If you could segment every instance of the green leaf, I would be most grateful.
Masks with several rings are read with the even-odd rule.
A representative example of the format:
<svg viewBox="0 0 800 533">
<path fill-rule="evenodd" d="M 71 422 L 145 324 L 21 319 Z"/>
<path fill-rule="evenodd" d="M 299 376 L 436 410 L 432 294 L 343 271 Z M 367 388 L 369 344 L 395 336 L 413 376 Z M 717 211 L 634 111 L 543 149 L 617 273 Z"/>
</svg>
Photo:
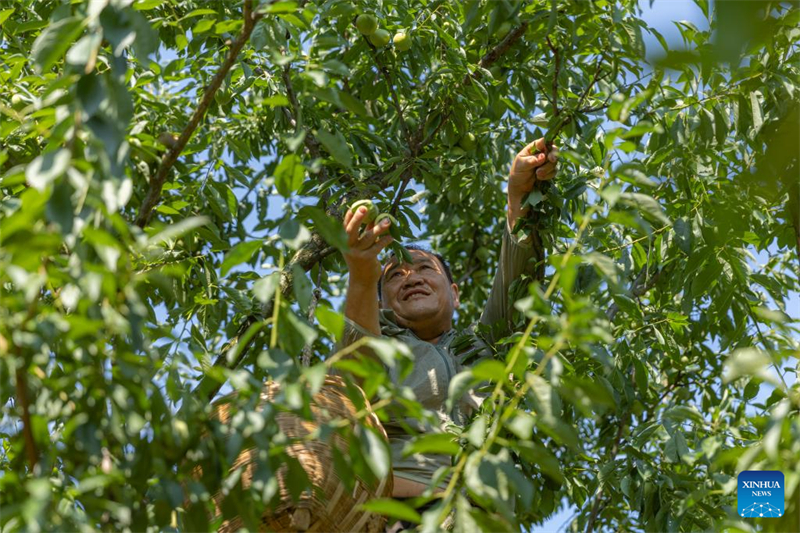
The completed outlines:
<svg viewBox="0 0 800 533">
<path fill-rule="evenodd" d="M 724 366 L 723 383 L 729 383 L 743 376 L 757 376 L 767 381 L 772 382 L 777 384 L 777 380 L 770 370 L 772 360 L 768 354 L 756 348 L 749 347 L 735 350 L 725 361 Z"/>
<path fill-rule="evenodd" d="M 421 517 L 417 511 L 412 507 L 405 503 L 397 500 L 383 498 L 381 499 L 374 499 L 367 502 L 361 506 L 362 509 L 401 520 L 416 523 L 421 522 Z"/>
<path fill-rule="evenodd" d="M 450 381 L 448 388 L 448 396 L 446 402 L 446 407 L 448 410 L 452 410 L 454 406 L 462 397 L 470 387 L 474 385 L 477 381 L 473 375 L 472 369 L 467 369 L 455 375 Z"/>
<path fill-rule="evenodd" d="M 280 1 L 276 2 L 268 2 L 258 8 L 258 12 L 263 13 L 278 14 L 295 12 L 298 8 L 297 2 L 293 1 Z"/>
<path fill-rule="evenodd" d="M 302 267 L 296 264 L 292 265 L 293 281 L 293 291 L 303 313 L 307 315 L 312 296 L 313 286 Z"/>
<path fill-rule="evenodd" d="M 67 17 L 50 24 L 37 38 L 34 42 L 31 48 L 31 54 L 37 67 L 40 72 L 46 71 L 62 58 L 72 43 L 83 30 L 84 24 L 84 20 L 79 17 Z"/>
<path fill-rule="evenodd" d="M 366 427 L 361 427 L 363 430 L 363 436 L 360 441 L 365 460 L 376 477 L 381 478 L 385 478 L 389 473 L 391 466 L 391 460 L 389 447 L 386 441 L 374 429 Z"/>
<path fill-rule="evenodd" d="M 315 207 L 307 206 L 302 209 L 301 216 L 310 218 L 313 222 L 316 230 L 328 244 L 343 252 L 348 250 L 347 241 L 347 235 L 341 221 L 329 216 L 322 210 Z"/>
<path fill-rule="evenodd" d="M 404 457 L 414 454 L 433 454 L 456 455 L 461 449 L 456 441 L 454 436 L 448 433 L 433 433 L 426 434 L 416 438 L 405 446 L 403 453 Z"/>
<path fill-rule="evenodd" d="M 681 250 L 688 255 L 691 253 L 692 247 L 692 236 L 690 224 L 683 218 L 678 218 L 674 221 L 673 230 L 675 233 L 675 240 Z"/>
<path fill-rule="evenodd" d="M 470 512 L 471 507 L 468 499 L 458 492 L 456 503 L 454 533 L 474 533 L 482 530 Z M 473 3 L 477 5 L 478 1 Z"/>
<path fill-rule="evenodd" d="M 344 107 L 350 111 L 362 117 L 368 116 L 367 110 L 363 103 L 350 94 L 343 91 L 339 91 L 338 94 L 340 100 Z"/>
<path fill-rule="evenodd" d="M 296 250 L 301 248 L 304 244 L 310 240 L 311 235 L 307 228 L 294 219 L 289 219 L 280 224 L 279 235 L 284 243 L 291 248 Z"/>
<path fill-rule="evenodd" d="M 312 345 L 318 336 L 316 329 L 310 326 L 305 318 L 299 317 L 287 307 L 282 309 L 280 316 L 282 329 L 279 341 L 286 351 L 293 354 L 299 354 L 305 345 Z"/>
<path fill-rule="evenodd" d="M 215 19 L 210 19 L 202 19 L 196 23 L 192 30 L 192 35 L 197 35 L 208 31 L 215 25 L 216 21 Z"/>
<path fill-rule="evenodd" d="M 152 246 L 156 246 L 167 242 L 179 239 L 193 230 L 209 223 L 210 219 L 204 216 L 197 216 L 195 217 L 190 217 L 168 226 L 163 230 L 149 238 L 146 243 L 145 248 Z"/>
<path fill-rule="evenodd" d="M 25 173 L 28 183 L 33 187 L 39 190 L 43 190 L 52 182 L 66 172 L 69 167 L 71 158 L 69 149 L 61 149 L 60 150 L 41 155 L 35 158 L 28 166 Z"/>
<path fill-rule="evenodd" d="M 672 224 L 664 212 L 660 204 L 651 196 L 639 193 L 623 192 L 619 197 L 618 202 L 635 208 L 647 218 L 667 225 Z"/>
<path fill-rule="evenodd" d="M 288 98 L 284 95 L 276 94 L 263 99 L 262 103 L 271 107 L 288 106 L 289 102 Z"/>
<path fill-rule="evenodd" d="M 11 7 L 11 9 L 0 10 L 0 26 L 14 13 L 15 9 Z"/>
<path fill-rule="evenodd" d="M 275 179 L 275 185 L 281 195 L 288 198 L 302 186 L 305 170 L 300 157 L 294 154 L 289 154 L 282 159 L 275 169 L 274 173 Z"/>
<path fill-rule="evenodd" d="M 477 364 L 472 369 L 472 375 L 479 380 L 488 380 L 496 382 L 503 382 L 507 380 L 508 376 L 505 371 L 505 366 L 502 362 L 495 360 L 484 360 Z"/>
<path fill-rule="evenodd" d="M 345 167 L 351 167 L 352 163 L 352 158 L 349 147 L 343 135 L 337 129 L 333 134 L 323 130 L 319 130 L 314 134 L 324 147 L 333 157 L 336 161 Z"/>
<path fill-rule="evenodd" d="M 330 334 L 333 335 L 337 342 L 341 341 L 344 327 L 344 315 L 335 311 L 327 305 L 319 304 L 315 310 L 315 315 L 321 327 Z"/>
<path fill-rule="evenodd" d="M 220 267 L 220 275 L 224 277 L 233 267 L 250 260 L 256 251 L 260 250 L 263 245 L 262 241 L 258 240 L 256 241 L 241 242 L 232 248 L 226 255 Z"/>
<path fill-rule="evenodd" d="M 517 437 L 522 440 L 531 440 L 533 436 L 533 431 L 535 424 L 535 419 L 530 414 L 523 412 L 519 412 L 510 420 L 506 423 L 506 427 Z"/>
<path fill-rule="evenodd" d="M 753 136 L 757 135 L 760 131 L 762 127 L 763 123 L 762 113 L 761 106 L 759 101 L 757 92 L 754 91 L 750 93 L 750 101 L 752 110 L 753 124 L 754 131 Z"/>
</svg>

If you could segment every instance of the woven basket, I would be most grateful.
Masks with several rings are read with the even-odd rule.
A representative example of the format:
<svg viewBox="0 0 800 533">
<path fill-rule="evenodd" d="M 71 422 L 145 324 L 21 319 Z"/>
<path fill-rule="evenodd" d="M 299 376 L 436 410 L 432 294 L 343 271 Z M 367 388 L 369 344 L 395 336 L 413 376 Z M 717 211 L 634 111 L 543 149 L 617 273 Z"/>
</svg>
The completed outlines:
<svg viewBox="0 0 800 533">
<path fill-rule="evenodd" d="M 345 454 L 349 444 L 335 432 L 328 441 L 314 440 L 289 444 L 285 452 L 299 461 L 310 479 L 313 491 L 305 491 L 297 502 L 293 501 L 286 485 L 287 468 L 283 467 L 277 471 L 280 504 L 262 516 L 260 531 L 287 532 L 291 531 L 326 532 L 382 532 L 385 527 L 385 516 L 359 510 L 360 505 L 373 498 L 391 497 L 393 482 L 391 473 L 379 482 L 374 492 L 361 479 L 356 479 L 354 493 L 348 493 L 334 468 L 332 446 L 336 445 Z M 283 433 L 291 440 L 303 438 L 318 428 L 321 423 L 336 419 L 345 418 L 355 422 L 356 407 L 345 394 L 345 383 L 340 376 L 327 376 L 323 386 L 310 402 L 314 420 L 305 420 L 291 413 L 281 412 L 275 418 Z M 248 488 L 255 471 L 257 451 L 251 448 L 241 451 L 230 470 L 243 467 L 242 486 Z M 364 424 L 375 429 L 387 440 L 386 432 L 366 401 L 369 414 Z M 262 402 L 271 402 L 279 392 L 280 386 L 270 381 L 261 395 Z M 218 531 L 226 533 L 239 530 L 243 525 L 239 517 L 224 522 Z M 223 401 L 215 410 L 215 416 L 225 423 L 230 419 L 229 403 Z M 223 496 L 218 492 L 213 496 L 218 516 Z"/>
</svg>

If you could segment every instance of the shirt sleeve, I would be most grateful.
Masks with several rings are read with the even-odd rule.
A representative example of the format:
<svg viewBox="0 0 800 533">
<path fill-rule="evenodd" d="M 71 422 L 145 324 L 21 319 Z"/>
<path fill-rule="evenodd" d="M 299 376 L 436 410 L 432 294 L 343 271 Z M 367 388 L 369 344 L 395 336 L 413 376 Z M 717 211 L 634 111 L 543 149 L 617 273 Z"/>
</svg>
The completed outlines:
<svg viewBox="0 0 800 533">
<path fill-rule="evenodd" d="M 519 237 L 512 235 L 506 218 L 502 240 L 499 264 L 492 287 L 479 322 L 485 325 L 492 325 L 501 320 L 504 329 L 509 329 L 510 321 L 514 302 L 509 299 L 509 289 L 513 281 L 519 277 L 526 269 L 535 252 L 533 244 L 520 242 Z"/>
<path fill-rule="evenodd" d="M 337 351 L 343 349 L 364 337 L 379 337 L 362 327 L 352 320 L 344 316 L 344 325 L 342 339 L 337 345 Z"/>
</svg>

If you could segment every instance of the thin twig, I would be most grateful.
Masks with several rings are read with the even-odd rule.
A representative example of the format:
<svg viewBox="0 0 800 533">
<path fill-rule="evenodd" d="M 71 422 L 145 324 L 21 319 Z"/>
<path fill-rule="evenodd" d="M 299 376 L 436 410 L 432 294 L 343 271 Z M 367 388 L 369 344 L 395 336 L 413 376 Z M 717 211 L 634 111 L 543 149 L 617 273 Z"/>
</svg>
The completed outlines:
<svg viewBox="0 0 800 533">
<path fill-rule="evenodd" d="M 369 40 L 367 36 L 362 37 L 371 51 L 371 54 L 389 89 L 392 103 L 396 111 L 404 137 L 412 154 L 417 154 L 418 150 L 416 146 L 416 140 L 412 135 L 406 123 L 402 108 L 394 86 L 391 74 L 381 60 L 377 49 Z"/>
<path fill-rule="evenodd" d="M 30 403 L 28 395 L 27 376 L 27 364 L 23 354 L 21 345 L 17 345 L 15 349 L 17 367 L 15 373 L 15 381 L 17 400 L 22 409 L 23 436 L 26 454 L 28 458 L 30 473 L 32 474 L 38 461 L 39 453 L 33 436 L 30 409 Z M 25 330 L 25 324 L 35 316 L 36 310 L 36 300 L 33 300 L 23 321 L 21 328 Z"/>
<path fill-rule="evenodd" d="M 323 269 L 321 265 L 318 265 L 318 270 L 316 286 L 313 291 L 313 295 L 309 307 L 307 318 L 310 323 L 313 322 L 316 308 L 321 297 L 321 289 L 322 273 Z M 301 358 L 301 365 L 309 368 L 311 359 L 313 347 L 313 343 L 309 342 L 304 346 Z"/>
<path fill-rule="evenodd" d="M 518 27 L 514 29 L 499 43 L 484 55 L 479 62 L 480 69 L 487 69 L 500 59 L 506 51 L 512 47 L 524 34 L 529 24 L 529 21 L 523 21 Z M 442 115 L 442 120 L 434 132 L 428 135 L 420 144 L 419 150 L 421 151 L 433 138 L 436 133 L 446 122 L 452 113 L 451 105 L 451 99 L 447 98 L 439 106 L 449 110 Z M 471 84 L 473 79 L 478 80 L 484 76 L 479 68 L 465 75 L 460 85 L 467 86 Z"/>
<path fill-rule="evenodd" d="M 776 354 L 774 352 L 771 346 L 767 341 L 762 332 L 758 322 L 753 314 L 752 310 L 749 305 L 746 303 L 749 315 L 755 326 L 760 340 L 766 351 L 770 354 L 770 358 L 773 366 L 779 376 L 784 388 L 784 392 L 789 392 L 789 387 L 775 359 Z"/>
<path fill-rule="evenodd" d="M 600 503 L 602 502 L 603 492 L 603 488 L 601 487 L 598 492 L 593 503 L 588 523 L 586 529 L 587 533 L 591 533 L 600 510 Z M 618 453 L 620 444 L 627 422 L 620 419 L 618 430 L 613 445 L 609 452 L 609 456 L 605 461 L 606 464 L 615 460 Z"/>
<path fill-rule="evenodd" d="M 672 267 L 670 266 L 666 266 L 655 272 L 649 280 L 645 281 L 647 278 L 647 265 L 645 265 L 640 272 L 632 284 L 630 292 L 634 297 L 638 297 L 648 292 L 651 288 L 655 286 L 658 281 L 665 271 Z M 620 309 L 618 305 L 615 303 L 611 305 L 606 314 L 609 321 L 613 321 Z"/>
<path fill-rule="evenodd" d="M 390 214 L 395 215 L 399 206 L 399 204 L 402 199 L 404 193 L 410 181 L 413 176 L 413 167 L 409 165 L 401 174 L 401 185 L 392 202 L 389 212 Z"/>
<path fill-rule="evenodd" d="M 599 80 L 608 75 L 610 71 L 602 75 L 600 73 L 602 63 L 603 55 L 601 55 L 597 63 L 596 69 L 590 82 L 585 88 L 574 108 L 568 113 L 547 132 L 546 137 L 546 143 L 549 145 L 555 140 L 564 128 L 572 122 L 577 114 L 585 111 L 582 106 L 590 91 Z"/>
<path fill-rule="evenodd" d="M 38 450 L 32 432 L 30 411 L 26 375 L 26 371 L 22 366 L 18 366 L 15 373 L 17 398 L 22 409 L 23 435 L 25 445 L 25 449 L 28 460 L 31 474 L 32 473 L 38 461 Z M 22 365 L 22 357 L 21 350 L 18 349 L 19 365 Z"/>
<path fill-rule="evenodd" d="M 252 0 L 245 0 L 243 5 L 244 25 L 239 37 L 232 43 L 227 57 L 204 92 L 200 102 L 177 140 L 163 157 L 155 176 L 151 180 L 148 192 L 140 208 L 135 224 L 142 228 L 146 226 L 150 218 L 152 211 L 160 200 L 161 193 L 169 172 L 186 146 L 189 140 L 198 127 L 226 76 L 235 63 L 240 52 L 249 38 L 257 21 L 263 16 L 258 13 L 253 14 L 251 7 Z"/>
<path fill-rule="evenodd" d="M 291 72 L 290 63 L 287 63 L 282 70 L 282 77 L 287 93 L 287 97 L 290 103 L 291 111 L 285 110 L 290 116 L 290 121 L 294 123 L 296 133 L 303 129 L 302 110 L 291 82 Z M 306 132 L 304 139 L 304 143 L 309 153 L 313 158 L 318 159 L 322 158 L 322 154 L 319 142 L 310 132 Z M 321 178 L 323 182 L 327 181 L 329 176 L 326 168 L 323 164 L 320 169 Z M 326 190 L 321 193 L 320 196 L 327 206 L 331 196 L 330 192 Z"/>
<path fill-rule="evenodd" d="M 600 78 L 600 73 L 603 62 L 605 58 L 604 54 L 600 54 L 598 58 L 592 80 L 587 86 L 582 93 L 579 98 L 577 109 L 580 110 L 588 94 L 591 89 L 596 83 Z"/>
<path fill-rule="evenodd" d="M 546 42 L 552 53 L 554 58 L 555 67 L 554 68 L 554 75 L 552 81 L 552 98 L 551 102 L 553 106 L 554 115 L 558 116 L 560 112 L 558 105 L 558 81 L 560 70 L 560 58 L 558 50 L 552 43 L 549 36 L 546 36 Z"/>
</svg>

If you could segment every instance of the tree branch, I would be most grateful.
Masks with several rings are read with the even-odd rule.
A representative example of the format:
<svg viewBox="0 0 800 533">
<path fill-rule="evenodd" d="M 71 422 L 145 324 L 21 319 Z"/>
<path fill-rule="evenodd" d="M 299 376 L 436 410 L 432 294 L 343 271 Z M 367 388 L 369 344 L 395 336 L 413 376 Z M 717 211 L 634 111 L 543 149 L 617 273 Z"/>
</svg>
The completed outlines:
<svg viewBox="0 0 800 533">
<path fill-rule="evenodd" d="M 796 248 L 798 259 L 798 276 L 800 276 L 800 185 L 796 181 L 789 189 L 790 197 L 787 208 L 791 218 L 791 222 L 795 233 Z"/>
<path fill-rule="evenodd" d="M 149 221 L 152 211 L 159 201 L 163 186 L 167 179 L 169 172 L 186 146 L 189 140 L 198 127 L 200 123 L 226 76 L 235 63 L 241 50 L 249 38 L 257 21 L 263 16 L 258 13 L 253 14 L 251 7 L 252 0 L 245 0 L 243 5 L 244 25 L 241 33 L 233 43 L 225 60 L 210 83 L 206 88 L 198 105 L 178 139 L 163 157 L 155 176 L 151 180 L 148 192 L 140 208 L 139 215 L 134 223 L 143 229 Z"/>
<path fill-rule="evenodd" d="M 302 118 L 302 110 L 291 82 L 291 70 L 290 65 L 288 62 L 282 70 L 282 77 L 287 93 L 287 97 L 290 103 L 291 112 L 287 111 L 295 127 L 295 132 L 297 132 L 303 127 Z M 304 137 L 304 144 L 312 157 L 316 159 L 322 158 L 322 154 L 320 145 L 316 138 L 307 131 Z M 321 179 L 327 182 L 328 176 L 327 168 L 323 165 L 320 169 Z M 327 190 L 321 193 L 321 197 L 327 204 L 330 199 L 330 194 Z M 295 118 L 291 118 L 292 114 Z"/>
<path fill-rule="evenodd" d="M 563 129 L 573 121 L 577 113 L 586 112 L 588 109 L 582 109 L 583 104 L 590 91 L 598 81 L 610 73 L 610 71 L 600 76 L 600 72 L 604 56 L 602 53 L 598 60 L 593 77 L 580 96 L 578 101 L 572 111 L 568 113 L 553 127 L 546 133 L 547 144 L 550 145 L 557 137 Z"/>
<path fill-rule="evenodd" d="M 371 54 L 389 89 L 392 102 L 398 116 L 402 131 L 407 144 L 411 153 L 417 155 L 418 151 L 416 140 L 411 134 L 404 117 L 403 110 L 400 105 L 399 99 L 395 90 L 391 74 L 380 59 L 377 49 L 369 40 L 366 36 L 362 36 L 371 51 Z"/>
<path fill-rule="evenodd" d="M 312 299 L 309 305 L 307 317 L 309 323 L 313 323 L 316 308 L 321 297 L 321 288 L 322 268 L 320 264 L 318 271 L 316 287 L 313 290 Z M 301 364 L 305 367 L 309 367 L 313 350 L 313 343 L 309 342 L 304 347 L 301 358 Z"/>
<path fill-rule="evenodd" d="M 641 270 L 637 277 L 632 284 L 630 291 L 634 297 L 638 297 L 648 292 L 658 281 L 664 272 L 671 267 L 662 267 L 659 271 L 655 272 L 651 278 L 647 281 L 647 264 Z M 618 305 L 614 302 L 609 308 L 606 314 L 609 321 L 613 321 L 620 309 Z"/>
<path fill-rule="evenodd" d="M 390 206 L 389 213 L 394 216 L 396 213 L 405 190 L 413 176 L 412 167 L 410 164 L 401 174 L 400 179 L 402 180 L 401 185 Z"/>
<path fill-rule="evenodd" d="M 496 62 L 512 46 L 523 36 L 529 24 L 529 21 L 523 21 L 519 26 L 514 29 L 499 43 L 491 50 L 484 55 L 479 62 L 479 66 L 486 69 Z M 483 76 L 478 72 L 474 72 L 466 77 L 464 83 L 468 85 L 470 81 L 468 77 L 477 78 Z"/>
<path fill-rule="evenodd" d="M 603 488 L 601 487 L 598 492 L 592 506 L 588 523 L 586 529 L 587 533 L 591 533 L 600 510 L 600 506 L 603 496 Z M 606 464 L 615 460 L 627 422 L 623 420 L 620 420 L 618 430 L 612 447 L 609 451 L 609 456 L 605 462 Z"/>
<path fill-rule="evenodd" d="M 554 74 L 552 82 L 552 100 L 551 102 L 553 106 L 554 115 L 558 116 L 560 112 L 558 105 L 558 79 L 560 72 L 560 57 L 557 48 L 552 43 L 548 35 L 546 38 L 546 42 L 553 55 L 555 64 Z"/>
<path fill-rule="evenodd" d="M 482 57 L 478 64 L 482 69 L 487 69 L 501 58 L 524 34 L 529 24 L 529 21 L 523 21 L 518 27 L 514 29 L 499 43 Z M 442 120 L 434 132 L 428 135 L 420 144 L 419 150 L 421 151 L 428 144 L 443 125 L 444 125 L 451 115 L 450 104 L 451 99 L 449 98 L 440 103 L 440 107 L 449 109 L 442 117 Z M 466 74 L 462 80 L 462 86 L 467 86 L 471 84 L 473 79 L 477 80 L 481 79 L 484 75 L 477 69 L 470 73 Z"/>
<path fill-rule="evenodd" d="M 30 408 L 26 376 L 26 372 L 23 367 L 18 366 L 15 373 L 16 388 L 17 398 L 22 409 L 23 435 L 26 453 L 28 460 L 30 471 L 32 473 L 38 461 L 39 453 L 33 436 L 31 424 Z M 19 359 L 18 363 L 22 365 L 22 358 L 21 349 L 18 347 L 17 352 Z"/>
</svg>

